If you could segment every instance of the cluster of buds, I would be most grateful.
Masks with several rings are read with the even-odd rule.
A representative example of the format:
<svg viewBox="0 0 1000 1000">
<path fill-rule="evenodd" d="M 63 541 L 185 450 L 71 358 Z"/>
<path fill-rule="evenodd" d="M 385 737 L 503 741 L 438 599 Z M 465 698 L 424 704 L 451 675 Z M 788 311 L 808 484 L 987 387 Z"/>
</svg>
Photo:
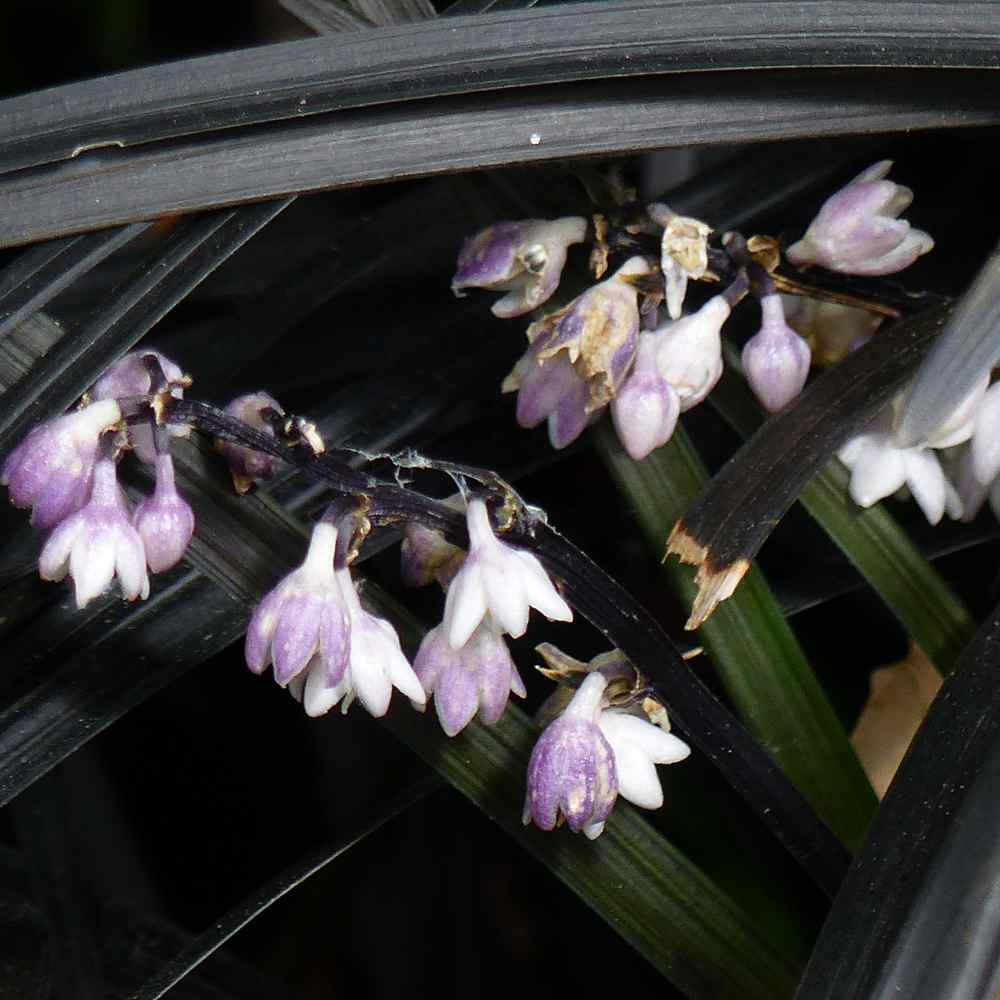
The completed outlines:
<svg viewBox="0 0 1000 1000">
<path fill-rule="evenodd" d="M 638 461 L 671 439 L 679 414 L 705 400 L 723 371 L 721 330 L 734 308 L 748 293 L 760 300 L 761 326 L 743 347 L 742 368 L 751 388 L 768 412 L 780 411 L 801 393 L 814 360 L 830 361 L 828 346 L 802 334 L 801 327 L 846 324 L 851 345 L 873 329 L 865 312 L 860 321 L 842 306 L 820 313 L 797 308 L 798 320 L 786 321 L 785 301 L 772 274 L 781 261 L 776 242 L 764 236 L 745 241 L 735 233 L 724 234 L 718 246 L 711 244 L 712 229 L 700 220 L 681 216 L 662 203 L 619 206 L 617 227 L 600 213 L 588 224 L 581 217 L 496 223 L 465 241 L 452 287 L 458 293 L 473 287 L 509 293 L 493 305 L 494 314 L 503 318 L 524 315 L 543 305 L 556 291 L 571 245 L 590 242 L 591 273 L 601 280 L 564 305 L 535 319 L 527 328 L 528 347 L 502 385 L 502 392 L 517 392 L 516 419 L 527 429 L 546 421 L 551 446 L 564 449 L 609 407 L 618 436 L 629 455 Z M 850 275 L 881 275 L 897 272 L 934 246 L 930 238 L 897 217 L 912 199 L 911 191 L 887 179 L 890 160 L 872 166 L 827 200 L 801 240 L 788 249 L 787 259 L 798 266 L 815 265 Z M 690 281 L 723 282 L 724 290 L 684 316 L 684 304 Z M 620 251 L 625 258 L 609 277 L 604 277 L 611 255 Z M 665 303 L 667 319 L 657 323 L 658 304 Z"/>
<path fill-rule="evenodd" d="M 32 508 L 31 524 L 49 533 L 39 556 L 40 577 L 55 581 L 72 578 L 77 606 L 81 609 L 117 580 L 125 600 L 147 597 L 149 590 L 148 572 L 160 573 L 179 563 L 194 531 L 194 517 L 190 507 L 177 491 L 168 443 L 171 436 L 186 435 L 188 428 L 157 425 L 152 418 L 147 423 L 129 424 L 126 418 L 143 406 L 152 414 L 148 400 L 158 393 L 182 394 L 189 381 L 174 363 L 153 351 L 137 351 L 126 355 L 99 379 L 76 410 L 36 427 L 5 460 L 0 471 L 0 484 L 6 485 L 13 505 Z M 133 510 L 118 482 L 117 462 L 129 447 L 141 461 L 155 465 L 155 491 Z"/>
</svg>

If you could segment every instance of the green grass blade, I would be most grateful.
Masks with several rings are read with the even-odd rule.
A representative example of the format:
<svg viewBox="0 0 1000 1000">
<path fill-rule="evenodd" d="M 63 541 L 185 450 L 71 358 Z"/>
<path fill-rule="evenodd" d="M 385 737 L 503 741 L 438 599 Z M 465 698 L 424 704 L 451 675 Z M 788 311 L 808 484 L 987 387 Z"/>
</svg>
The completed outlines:
<svg viewBox="0 0 1000 1000">
<path fill-rule="evenodd" d="M 964 604 L 904 532 L 882 503 L 863 510 L 852 502 L 847 494 L 848 472 L 837 460 L 833 460 L 806 485 L 799 498 L 804 507 L 885 602 L 909 635 L 943 674 L 948 672 L 976 629 L 972 618 Z M 728 370 L 710 398 L 721 414 L 741 435 L 749 437 L 763 421 L 760 411 L 745 385 Z"/>
<path fill-rule="evenodd" d="M 698 632 L 739 715 L 844 844 L 853 850 L 858 847 L 878 803 L 848 740 L 847 735 L 814 675 L 760 570 L 753 566 L 732 598 L 720 606 Z M 639 463 L 627 457 L 607 423 L 597 432 L 598 447 L 607 467 L 632 506 L 640 526 L 657 558 L 673 524 L 703 490 L 708 475 L 682 428 L 678 428 L 670 442 Z M 691 569 L 671 560 L 662 568 L 673 590 L 687 606 L 697 593 Z"/>
</svg>

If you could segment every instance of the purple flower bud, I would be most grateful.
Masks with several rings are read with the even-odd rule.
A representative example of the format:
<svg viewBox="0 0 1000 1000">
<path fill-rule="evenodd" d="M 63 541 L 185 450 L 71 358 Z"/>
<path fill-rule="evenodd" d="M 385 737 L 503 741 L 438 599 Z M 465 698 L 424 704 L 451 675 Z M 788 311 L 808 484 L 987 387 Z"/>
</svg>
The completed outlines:
<svg viewBox="0 0 1000 1000">
<path fill-rule="evenodd" d="M 496 723 L 504 711 L 511 690 L 520 697 L 527 695 L 524 684 L 510 656 L 506 643 L 488 617 L 476 630 L 465 645 L 456 650 L 449 644 L 443 623 L 426 634 L 412 666 L 428 697 L 433 694 L 437 716 L 447 736 L 454 736 L 468 725 L 478 710 L 482 721 L 489 726 Z"/>
<path fill-rule="evenodd" d="M 325 684 L 334 685 L 341 681 L 347 668 L 350 638 L 349 612 L 334 570 L 334 557 L 337 541 L 337 527 L 321 521 L 314 527 L 306 557 L 302 565 L 284 578 L 264 599 L 254 612 L 246 633 L 245 654 L 247 665 L 254 673 L 261 673 L 273 662 L 275 681 L 284 686 L 314 662 Z"/>
<path fill-rule="evenodd" d="M 41 579 L 59 581 L 69 573 L 74 582 L 77 608 L 82 609 L 92 599 L 102 593 L 117 575 L 123 597 L 128 600 L 148 597 L 149 584 L 142 540 L 130 522 L 130 512 L 118 486 L 114 460 L 103 458 L 94 463 L 92 494 L 86 505 L 60 523 L 46 541 L 39 558 L 39 567 Z"/>
<path fill-rule="evenodd" d="M 154 350 L 139 348 L 128 353 L 110 366 L 89 391 L 93 400 L 119 399 L 123 397 L 148 394 L 151 390 L 151 376 L 144 359 L 148 355 L 154 356 L 159 363 L 168 382 L 182 382 L 185 377 L 181 368 L 174 362 L 162 354 Z M 130 442 L 136 455 L 146 464 L 153 464 L 157 458 L 151 426 L 140 424 L 129 427 Z M 192 428 L 183 424 L 168 424 L 167 428 L 170 435 L 176 437 L 188 437 Z M 184 389 L 181 385 L 173 385 L 170 393 L 176 398 L 182 398 Z"/>
<path fill-rule="evenodd" d="M 704 400 L 721 376 L 723 368 L 721 341 L 721 328 L 731 312 L 730 306 L 720 294 L 709 300 L 696 312 L 658 329 L 657 366 L 660 373 L 673 387 L 679 398 L 681 412 L 685 412 Z"/>
<path fill-rule="evenodd" d="M 912 202 L 912 191 L 885 178 L 892 166 L 892 161 L 885 160 L 872 165 L 826 201 L 802 238 L 788 249 L 786 256 L 795 265 L 817 264 L 831 270 L 849 274 L 877 276 L 895 273 L 909 266 L 918 257 L 933 248 L 934 242 L 928 234 L 911 228 L 908 222 L 897 217 Z"/>
<path fill-rule="evenodd" d="M 587 676 L 562 715 L 546 728 L 534 747 L 528 766 L 527 789 L 523 818 L 525 825 L 532 821 L 543 830 L 552 830 L 563 817 L 573 832 L 583 831 L 591 840 L 600 835 L 617 798 L 618 783 L 613 750 L 598 725 L 607 680 L 597 671 Z"/>
<path fill-rule="evenodd" d="M 100 435 L 121 419 L 121 412 L 116 402 L 107 399 L 40 425 L 31 431 L 25 440 L 8 456 L 0 470 L 0 484 L 8 486 L 10 502 L 19 507 L 33 507 L 31 523 L 40 529 L 48 530 L 85 504 L 90 494 L 92 477 Z"/>
<path fill-rule="evenodd" d="M 742 361 L 745 373 L 752 389 L 765 408 L 771 412 L 779 411 L 800 393 L 807 379 L 811 362 L 811 353 L 807 342 L 786 324 L 780 295 L 772 293 L 761 299 L 762 323 L 760 331 L 748 341 L 742 352 Z"/>
<path fill-rule="evenodd" d="M 190 506 L 178 493 L 175 486 L 173 464 L 169 453 L 161 453 L 156 460 L 156 479 L 154 493 L 140 503 L 135 513 L 133 523 L 143 542 L 149 569 L 155 573 L 163 572 L 177 564 L 183 556 L 194 530 L 194 515 Z"/>
<path fill-rule="evenodd" d="M 465 241 L 459 255 L 456 273 L 452 282 L 452 290 L 457 294 L 470 287 L 509 292 L 492 306 L 493 314 L 501 318 L 509 318 L 529 312 L 547 300 L 557 288 L 566 259 L 568 246 L 582 242 L 586 236 L 587 221 L 579 216 L 552 220 L 527 220 L 516 222 L 502 222 L 491 226 Z"/>
<path fill-rule="evenodd" d="M 637 299 L 638 291 L 630 279 L 650 273 L 646 258 L 636 256 L 630 259 L 611 277 L 584 292 L 565 307 L 532 324 L 528 331 L 529 341 L 541 341 L 537 357 L 542 362 L 564 352 L 579 377 L 587 383 L 590 395 L 586 411 L 593 412 L 612 400 L 632 364 L 637 344 L 640 321 Z"/>
<path fill-rule="evenodd" d="M 660 373 L 656 360 L 659 341 L 654 334 L 642 333 L 639 340 L 634 368 L 611 405 L 612 418 L 619 438 L 628 454 L 636 461 L 643 459 L 656 448 L 666 443 L 673 434 L 680 411 L 680 399 L 671 385 Z"/>
<path fill-rule="evenodd" d="M 470 542 L 469 555 L 448 589 L 443 626 L 453 650 L 465 646 L 488 612 L 504 632 L 516 638 L 524 634 L 527 627 L 530 607 L 534 607 L 551 620 L 572 621 L 572 611 L 556 590 L 538 559 L 529 553 L 501 542 L 494 535 L 485 505 L 481 499 L 475 498 L 468 503 L 467 522 Z"/>
<path fill-rule="evenodd" d="M 426 696 L 419 680 L 402 652 L 397 634 L 390 623 L 363 611 L 349 569 L 335 571 L 350 621 L 350 643 L 348 664 L 339 682 L 333 685 L 312 667 L 303 681 L 293 693 L 301 695 L 307 714 L 315 717 L 324 714 L 341 701 L 344 713 L 357 696 L 371 716 L 381 717 L 388 711 L 393 686 L 418 705 L 425 704 Z"/>
<path fill-rule="evenodd" d="M 249 490 L 253 481 L 272 479 L 285 463 L 273 456 L 226 441 L 219 441 L 216 446 L 230 467 L 237 491 L 242 494 Z M 268 394 L 261 391 L 237 397 L 226 406 L 225 413 L 274 438 L 274 429 L 262 415 L 262 410 L 271 409 L 284 416 L 284 411 L 278 402 Z"/>
</svg>

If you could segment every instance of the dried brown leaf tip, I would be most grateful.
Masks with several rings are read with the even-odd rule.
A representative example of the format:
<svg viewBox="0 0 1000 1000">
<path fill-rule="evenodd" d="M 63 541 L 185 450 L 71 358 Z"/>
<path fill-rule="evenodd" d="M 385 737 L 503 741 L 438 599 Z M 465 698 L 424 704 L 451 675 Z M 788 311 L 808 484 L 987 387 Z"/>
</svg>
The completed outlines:
<svg viewBox="0 0 1000 1000">
<path fill-rule="evenodd" d="M 689 617 L 685 624 L 685 630 L 695 630 L 709 618 L 719 604 L 731 596 L 750 567 L 750 560 L 742 558 L 721 566 L 716 566 L 707 547 L 696 540 L 688 531 L 683 521 L 678 521 L 668 540 L 664 560 L 675 554 L 682 563 L 698 567 L 694 582 L 698 587 L 698 593 L 693 603 Z"/>
</svg>

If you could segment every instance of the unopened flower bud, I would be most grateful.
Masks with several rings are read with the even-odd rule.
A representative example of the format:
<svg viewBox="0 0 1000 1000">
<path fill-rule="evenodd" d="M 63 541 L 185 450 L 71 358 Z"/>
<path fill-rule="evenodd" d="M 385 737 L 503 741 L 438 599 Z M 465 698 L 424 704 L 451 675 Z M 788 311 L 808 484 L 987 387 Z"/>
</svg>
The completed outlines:
<svg viewBox="0 0 1000 1000">
<path fill-rule="evenodd" d="M 780 296 L 773 293 L 761 299 L 762 323 L 760 330 L 745 345 L 742 354 L 742 363 L 751 388 L 768 411 L 778 412 L 801 392 L 808 376 L 811 360 L 811 353 L 805 340 L 786 324 Z"/>
<path fill-rule="evenodd" d="M 681 412 L 685 412 L 705 399 L 722 374 L 721 329 L 732 310 L 723 296 L 717 295 L 710 299 L 696 312 L 658 329 L 657 366 L 661 374 L 673 387 L 679 397 Z"/>
<path fill-rule="evenodd" d="M 787 258 L 796 265 L 817 264 L 830 270 L 850 274 L 875 276 L 895 273 L 909 266 L 918 257 L 933 248 L 933 240 L 928 234 L 911 228 L 908 221 L 897 218 L 912 202 L 912 190 L 885 179 L 893 163 L 885 159 L 869 167 L 826 201 L 802 238 L 787 250 Z"/>
<path fill-rule="evenodd" d="M 8 456 L 0 470 L 0 484 L 8 486 L 10 502 L 18 507 L 33 507 L 31 524 L 46 531 L 85 505 L 90 494 L 92 478 L 100 436 L 122 418 L 118 403 L 110 399 L 94 403 L 84 408 L 46 422 L 33 429 L 22 443 Z"/>
<path fill-rule="evenodd" d="M 640 335 L 633 369 L 611 405 L 612 418 L 619 438 L 628 454 L 637 462 L 669 440 L 674 431 L 680 411 L 680 400 L 675 390 L 662 375 L 657 365 L 658 337 L 654 334 L 644 333 Z"/>
<path fill-rule="evenodd" d="M 580 217 L 567 217 L 555 220 L 527 220 L 515 222 L 502 222 L 491 226 L 465 241 L 459 255 L 457 270 L 452 282 L 452 290 L 457 294 L 470 287 L 508 292 L 492 305 L 492 312 L 500 318 L 514 317 L 531 311 L 546 301 L 557 288 L 566 259 L 568 246 L 584 241 L 587 227 L 587 221 Z"/>
<path fill-rule="evenodd" d="M 194 514 L 189 504 L 178 494 L 175 484 L 173 463 L 169 453 L 164 452 L 157 456 L 154 494 L 142 501 L 136 510 L 133 523 L 143 542 L 149 569 L 155 573 L 163 572 L 177 564 L 184 555 L 194 530 Z"/>
</svg>

